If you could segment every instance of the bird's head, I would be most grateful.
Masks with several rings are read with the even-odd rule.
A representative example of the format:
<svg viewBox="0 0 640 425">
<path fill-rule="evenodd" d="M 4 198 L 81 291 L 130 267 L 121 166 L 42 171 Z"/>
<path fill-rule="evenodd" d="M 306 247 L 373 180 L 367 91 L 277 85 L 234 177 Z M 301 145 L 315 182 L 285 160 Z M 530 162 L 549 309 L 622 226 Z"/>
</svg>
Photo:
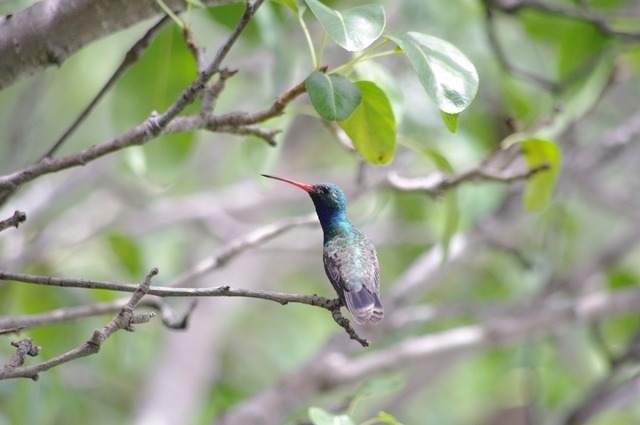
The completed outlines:
<svg viewBox="0 0 640 425">
<path fill-rule="evenodd" d="M 339 187 L 333 184 L 326 183 L 310 185 L 279 177 L 263 174 L 261 174 L 265 177 L 282 181 L 288 183 L 306 191 L 310 196 L 316 208 L 320 220 L 323 224 L 328 221 L 344 218 L 346 210 L 346 204 L 343 193 Z"/>
</svg>

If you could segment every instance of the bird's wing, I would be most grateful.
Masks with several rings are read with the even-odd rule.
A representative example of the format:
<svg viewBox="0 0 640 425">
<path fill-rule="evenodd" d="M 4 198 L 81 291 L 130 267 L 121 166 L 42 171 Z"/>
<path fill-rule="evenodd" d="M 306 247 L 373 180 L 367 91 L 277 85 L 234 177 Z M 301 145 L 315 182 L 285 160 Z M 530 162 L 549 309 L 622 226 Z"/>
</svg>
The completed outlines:
<svg viewBox="0 0 640 425">
<path fill-rule="evenodd" d="M 378 264 L 375 248 L 365 236 L 361 235 L 357 244 L 349 244 L 348 256 L 340 247 L 345 241 L 337 238 L 325 245 L 324 254 L 324 264 L 326 273 L 342 302 L 352 314 L 358 324 L 379 322 L 383 316 L 383 309 L 378 296 L 380 283 Z"/>
<path fill-rule="evenodd" d="M 324 265 L 325 271 L 332 285 L 342 301 L 344 302 L 342 281 L 341 274 L 341 260 L 339 255 L 337 251 L 335 251 L 324 249 Z"/>
</svg>

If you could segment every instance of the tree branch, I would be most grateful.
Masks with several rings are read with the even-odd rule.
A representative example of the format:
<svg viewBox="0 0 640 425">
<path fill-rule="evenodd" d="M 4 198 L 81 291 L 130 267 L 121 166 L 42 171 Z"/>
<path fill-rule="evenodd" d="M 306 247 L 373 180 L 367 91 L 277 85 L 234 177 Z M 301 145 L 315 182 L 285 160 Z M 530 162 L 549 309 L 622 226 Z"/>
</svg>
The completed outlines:
<svg viewBox="0 0 640 425">
<path fill-rule="evenodd" d="M 288 103 L 304 92 L 304 82 L 285 93 L 267 110 L 254 114 L 237 113 L 205 119 L 201 116 L 176 118 L 188 105 L 194 102 L 197 97 L 207 86 L 207 82 L 215 73 L 219 72 L 219 67 L 230 49 L 257 9 L 264 0 L 257 0 L 252 4 L 248 3 L 243 16 L 233 32 L 219 50 L 211 63 L 199 76 L 162 115 L 153 114 L 143 123 L 123 135 L 77 153 L 58 159 L 45 158 L 41 161 L 18 172 L 0 177 L 0 206 L 4 203 L 20 186 L 42 175 L 82 165 L 106 155 L 130 146 L 144 144 L 161 134 L 170 134 L 206 128 L 213 131 L 256 136 L 265 140 L 270 144 L 275 144 L 274 137 L 278 131 L 261 129 L 250 125 L 281 114 Z M 224 79 L 234 74 L 228 72 Z M 216 99 L 209 99 L 211 104 Z M 220 94 L 214 90 L 214 94 Z"/>
<path fill-rule="evenodd" d="M 339 311 L 341 304 L 339 299 L 329 299 L 315 295 L 301 295 L 259 290 L 234 289 L 227 285 L 218 287 L 202 288 L 181 288 L 159 287 L 148 288 L 146 293 L 162 297 L 245 297 L 273 301 L 283 305 L 290 303 L 298 303 L 322 308 L 328 310 L 338 325 L 344 328 L 351 338 L 356 340 L 365 347 L 369 345 L 368 341 L 357 336 L 356 332 L 352 329 L 349 321 L 342 316 Z M 113 282 L 94 281 L 83 279 L 71 279 L 29 275 L 4 271 L 0 271 L 0 280 L 15 281 L 50 286 L 73 288 L 100 289 L 123 292 L 137 292 L 138 285 Z"/>
<path fill-rule="evenodd" d="M 0 335 L 5 333 L 14 332 L 67 322 L 82 318 L 106 314 L 116 312 L 122 309 L 129 301 L 128 299 L 115 300 L 117 301 L 92 304 L 83 306 L 58 309 L 39 314 L 18 316 L 10 316 L 0 317 Z M 191 305 L 183 315 L 179 316 L 173 311 L 169 305 L 161 300 L 153 298 L 145 298 L 138 303 L 138 307 L 149 307 L 159 312 L 162 321 L 165 326 L 172 329 L 186 329 L 189 317 L 193 310 L 195 302 Z"/>
<path fill-rule="evenodd" d="M 12 342 L 11 345 L 17 348 L 16 353 L 3 368 L 4 371 L 10 371 L 14 369 L 23 365 L 25 360 L 27 356 L 36 357 L 40 352 L 42 347 L 35 346 L 33 343 L 33 339 L 27 338 L 20 341 Z"/>
<path fill-rule="evenodd" d="M 396 368 L 419 360 L 423 361 L 438 355 L 458 354 L 482 348 L 506 345 L 531 338 L 549 331 L 559 329 L 573 322 L 586 323 L 631 313 L 637 310 L 637 305 L 640 301 L 640 290 L 634 289 L 611 293 L 603 291 L 589 294 L 574 300 L 566 300 L 562 303 L 555 299 L 527 311 L 494 318 L 480 324 L 457 328 L 452 330 L 411 339 L 388 349 L 351 359 L 335 359 L 337 368 L 330 368 L 333 372 L 330 379 L 345 384 L 382 371 Z"/>
<path fill-rule="evenodd" d="M 467 182 L 481 182 L 485 181 L 494 182 L 510 183 L 521 180 L 526 180 L 538 173 L 549 169 L 549 165 L 545 164 L 526 170 L 515 172 L 506 172 L 498 170 L 492 170 L 483 164 L 475 168 L 466 172 L 453 176 L 440 173 L 435 173 L 426 177 L 412 178 L 404 178 L 395 173 L 388 173 L 386 184 L 396 190 L 408 192 L 417 191 L 426 193 L 432 196 L 439 196 L 445 191 Z"/>
<path fill-rule="evenodd" d="M 495 11 L 500 11 L 507 14 L 516 14 L 525 9 L 536 10 L 540 12 L 592 25 L 605 36 L 614 37 L 626 42 L 637 42 L 640 38 L 640 33 L 636 33 L 616 30 L 607 19 L 584 8 L 569 8 L 550 4 L 537 0 L 484 0 L 487 21 L 485 27 L 489 43 L 496 57 L 504 69 L 513 74 L 528 80 L 551 92 L 558 93 L 568 88 L 581 78 L 589 74 L 603 59 L 603 52 L 594 52 L 591 58 L 587 60 L 559 81 L 554 81 L 543 76 L 535 73 L 524 67 L 520 67 L 511 62 L 498 40 L 494 18 Z"/>
<path fill-rule="evenodd" d="M 4 220 L 0 221 L 0 232 L 9 228 L 12 227 L 18 228 L 20 224 L 25 222 L 27 217 L 25 213 L 20 211 L 15 211 L 12 217 Z"/>
<path fill-rule="evenodd" d="M 142 36 L 129 50 L 125 55 L 124 59 L 103 87 L 71 125 L 46 153 L 41 160 L 47 158 L 51 158 L 68 138 L 79 126 L 86 118 L 97 104 L 125 72 L 130 67 L 139 60 L 152 41 L 171 21 L 171 17 L 165 16 Z"/>
<path fill-rule="evenodd" d="M 110 0 L 49 0 L 38 2 L 27 8 L 0 18 L 0 55 L 3 59 L 0 63 L 0 90 L 14 83 L 20 78 L 33 74 L 53 65 L 59 66 L 70 56 L 88 44 L 101 38 L 163 13 L 155 1 L 117 2 Z M 180 0 L 164 0 L 173 11 L 180 12 L 186 9 L 187 3 Z M 240 0 L 206 0 L 202 3 L 212 6 L 235 3 Z"/>
<path fill-rule="evenodd" d="M 550 4 L 537 0 L 489 0 L 488 4 L 492 7 L 499 9 L 504 12 L 512 14 L 517 13 L 524 9 L 531 9 L 573 20 L 580 21 L 594 26 L 602 33 L 606 35 L 622 39 L 624 41 L 634 42 L 640 40 L 640 33 L 629 32 L 616 30 L 608 21 L 607 19 L 583 8 L 569 8 Z"/>
<path fill-rule="evenodd" d="M 245 251 L 256 247 L 269 241 L 295 227 L 314 224 L 318 223 L 315 213 L 303 216 L 286 219 L 280 221 L 257 229 L 247 234 L 234 239 L 230 241 L 216 251 L 216 253 L 196 264 L 192 269 L 185 272 L 171 281 L 167 286 L 172 287 L 178 287 L 185 286 L 188 282 L 196 280 L 212 270 L 222 267 L 238 255 Z"/>
<path fill-rule="evenodd" d="M 281 423 L 291 411 L 306 403 L 316 393 L 334 390 L 381 373 L 403 369 L 418 362 L 434 361 L 438 358 L 469 353 L 483 348 L 501 346 L 531 339 L 573 323 L 581 323 L 601 320 L 635 312 L 640 301 L 640 290 L 632 289 L 614 293 L 600 292 L 589 294 L 572 301 L 567 299 L 563 304 L 554 299 L 522 313 L 503 315 L 476 325 L 465 326 L 442 332 L 413 338 L 381 350 L 353 357 L 328 347 L 274 386 L 236 406 L 218 421 L 217 425 L 231 425 L 252 424 L 269 425 Z M 388 318 L 393 321 L 393 315 Z"/>
<path fill-rule="evenodd" d="M 133 310 L 148 292 L 151 284 L 152 277 L 158 274 L 158 269 L 154 268 L 147 275 L 142 283 L 136 286 L 130 299 L 127 303 L 106 326 L 99 330 L 95 330 L 91 338 L 86 342 L 80 346 L 66 353 L 39 364 L 23 367 L 14 367 L 10 365 L 5 367 L 0 373 L 0 380 L 19 378 L 30 378 L 34 380 L 38 379 L 40 373 L 48 370 L 61 364 L 69 362 L 79 358 L 95 354 L 99 351 L 101 346 L 112 334 L 121 329 L 129 331 L 134 331 L 133 325 L 139 323 L 145 323 L 155 316 L 153 312 L 141 315 L 134 315 Z"/>
</svg>

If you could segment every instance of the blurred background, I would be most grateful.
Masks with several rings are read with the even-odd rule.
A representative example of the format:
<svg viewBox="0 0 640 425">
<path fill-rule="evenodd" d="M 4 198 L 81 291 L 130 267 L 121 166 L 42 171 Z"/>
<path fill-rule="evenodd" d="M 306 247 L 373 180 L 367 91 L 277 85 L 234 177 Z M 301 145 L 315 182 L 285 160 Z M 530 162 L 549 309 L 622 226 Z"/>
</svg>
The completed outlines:
<svg viewBox="0 0 640 425">
<path fill-rule="evenodd" d="M 389 32 L 419 31 L 450 41 L 469 57 L 479 73 L 479 92 L 473 104 L 461 114 L 458 133 L 450 134 L 405 58 L 398 54 L 363 64 L 352 77 L 374 80 L 389 93 L 398 127 L 398 143 L 392 164 L 378 168 L 367 164 L 315 115 L 305 95 L 264 126 L 282 130 L 275 148 L 257 138 L 202 131 L 161 137 L 142 147 L 132 147 L 76 168 L 44 176 L 26 185 L 0 209 L 0 218 L 25 210 L 28 222 L 0 234 L 0 265 L 3 270 L 32 274 L 139 283 L 153 266 L 161 270 L 152 285 L 169 285 L 250 233 L 297 218 L 280 234 L 244 250 L 221 266 L 178 282 L 187 287 L 221 286 L 335 296 L 322 267 L 322 234 L 308 196 L 295 188 L 259 177 L 264 172 L 308 183 L 331 182 L 343 187 L 350 219 L 377 245 L 386 318 L 378 328 L 357 328 L 373 345 L 366 349 L 350 339 L 324 309 L 243 298 L 199 298 L 185 330 L 170 330 L 158 319 L 112 336 L 97 354 L 44 372 L 37 383 L 25 379 L 0 382 L 0 424 L 108 424 L 309 423 L 308 407 L 318 407 L 365 424 L 383 410 L 403 424 L 475 425 L 562 424 L 626 425 L 640 422 L 638 363 L 638 312 L 609 301 L 619 294 L 638 297 L 640 222 L 639 133 L 640 5 L 626 0 L 560 1 L 401 0 L 383 2 Z M 59 66 L 23 79 L 0 92 L 0 174 L 7 175 L 37 161 L 87 105 L 118 66 L 128 49 L 157 21 L 157 17 L 89 44 Z M 239 71 L 227 83 L 214 112 L 265 110 L 282 93 L 304 80 L 313 67 L 297 17 L 275 2 L 266 2 L 230 53 L 224 66 Z M 56 155 L 71 154 L 121 134 L 145 120 L 152 111 L 164 111 L 196 76 L 196 66 L 177 25 L 170 25 L 160 33 L 141 59 L 124 75 Z M 455 176 L 479 166 L 515 130 L 556 142 L 563 158 L 554 198 L 545 210 L 531 213 L 523 207 L 524 182 L 466 181 L 434 197 L 420 191 L 402 192 L 389 185 L 389 177 L 426 178 L 449 168 Z M 0 282 L 0 315 L 10 317 L 127 298 L 124 293 Z M 57 356 L 83 343 L 113 316 L 108 314 L 20 332 L 43 348 L 30 364 Z M 244 4 L 191 10 L 188 17 L 196 43 L 211 57 L 239 20 Z M 351 59 L 350 55 L 328 40 L 322 62 L 332 69 Z M 595 293 L 604 303 L 599 313 L 584 320 L 582 302 Z M 15 335 L 0 336 L 1 363 L 14 354 Z M 304 16 L 317 49 L 322 37 L 321 27 L 309 12 Z M 192 299 L 166 299 L 177 315 L 189 310 Z M 30 2 L 0 2 L 1 13 L 17 12 Z M 364 3 L 351 1 L 327 3 L 341 9 Z M 196 104 L 184 114 L 198 113 Z"/>
</svg>

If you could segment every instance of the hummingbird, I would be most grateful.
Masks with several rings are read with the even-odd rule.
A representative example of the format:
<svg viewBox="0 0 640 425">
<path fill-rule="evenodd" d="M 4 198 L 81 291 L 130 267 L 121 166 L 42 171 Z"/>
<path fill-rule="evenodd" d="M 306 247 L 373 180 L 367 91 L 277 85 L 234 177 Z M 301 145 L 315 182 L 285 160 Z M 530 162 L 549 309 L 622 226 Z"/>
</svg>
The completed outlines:
<svg viewBox="0 0 640 425">
<path fill-rule="evenodd" d="M 338 186 L 327 183 L 310 185 L 279 177 L 261 174 L 265 177 L 282 181 L 295 186 L 307 192 L 313 201 L 324 234 L 323 255 L 324 269 L 343 306 L 347 308 L 358 324 L 377 323 L 383 318 L 384 312 L 379 296 L 380 283 L 379 274 L 379 265 L 375 247 L 368 237 L 358 230 L 346 217 L 346 204 L 343 193 Z"/>
</svg>

